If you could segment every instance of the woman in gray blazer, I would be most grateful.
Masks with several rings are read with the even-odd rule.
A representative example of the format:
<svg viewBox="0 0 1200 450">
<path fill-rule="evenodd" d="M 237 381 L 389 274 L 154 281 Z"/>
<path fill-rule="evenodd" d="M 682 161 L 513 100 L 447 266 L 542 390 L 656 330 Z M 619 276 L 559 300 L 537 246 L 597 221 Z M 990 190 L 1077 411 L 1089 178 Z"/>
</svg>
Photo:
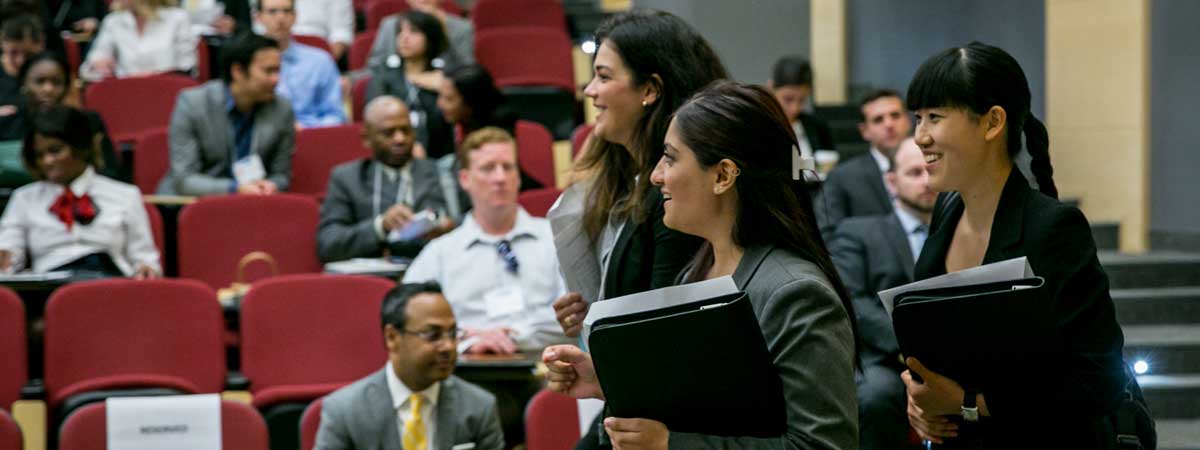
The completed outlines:
<svg viewBox="0 0 1200 450">
<path fill-rule="evenodd" d="M 851 304 L 817 229 L 810 198 L 803 181 L 793 180 L 790 168 L 797 139 L 782 109 L 765 88 L 722 81 L 696 95 L 677 111 L 665 137 L 665 151 L 650 178 L 663 192 L 666 227 L 701 237 L 706 241 L 682 276 L 682 281 L 690 282 L 730 275 L 750 299 L 782 385 L 786 406 L 786 429 L 780 436 L 771 438 L 714 436 L 670 431 L 661 422 L 638 418 L 607 418 L 603 425 L 617 449 L 857 449 L 857 410 L 854 378 L 857 345 Z M 554 346 L 544 352 L 551 389 L 577 397 L 604 397 L 589 357 L 572 346 Z M 703 367 L 678 368 L 681 374 Z"/>
</svg>

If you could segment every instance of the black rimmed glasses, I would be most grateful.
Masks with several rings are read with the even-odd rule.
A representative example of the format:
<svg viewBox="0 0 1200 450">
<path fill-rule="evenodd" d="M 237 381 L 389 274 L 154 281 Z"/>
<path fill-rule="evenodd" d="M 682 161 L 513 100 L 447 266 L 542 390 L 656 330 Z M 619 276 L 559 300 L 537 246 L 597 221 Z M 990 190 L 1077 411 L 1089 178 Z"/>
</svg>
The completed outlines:
<svg viewBox="0 0 1200 450">
<path fill-rule="evenodd" d="M 455 342 L 461 339 L 466 332 L 455 327 L 444 330 L 438 328 L 434 328 L 417 331 L 402 329 L 399 330 L 400 333 L 414 335 L 429 343 L 436 343 L 444 339 Z"/>
</svg>

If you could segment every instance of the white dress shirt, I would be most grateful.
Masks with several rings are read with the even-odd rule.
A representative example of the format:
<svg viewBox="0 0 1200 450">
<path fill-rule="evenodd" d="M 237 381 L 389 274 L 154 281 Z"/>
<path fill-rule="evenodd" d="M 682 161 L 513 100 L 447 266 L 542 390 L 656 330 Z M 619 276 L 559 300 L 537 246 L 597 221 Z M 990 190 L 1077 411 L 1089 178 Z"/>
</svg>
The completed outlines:
<svg viewBox="0 0 1200 450">
<path fill-rule="evenodd" d="M 398 377 L 390 360 L 385 368 L 387 382 L 392 401 L 393 408 L 396 413 L 398 432 L 403 443 L 405 424 L 412 419 L 410 397 L 414 392 L 403 383 Z M 432 450 L 435 441 L 434 436 L 436 429 L 436 407 L 440 391 L 440 382 L 436 382 L 424 390 L 418 393 L 424 396 L 425 401 L 420 412 L 422 421 L 426 424 L 426 433 L 425 440 L 428 450 Z"/>
<path fill-rule="evenodd" d="M 156 18 L 145 23 L 143 31 L 139 34 L 133 13 L 129 10 L 115 11 L 108 14 L 103 20 L 80 71 L 80 77 L 91 82 L 99 80 L 104 76 L 91 65 L 97 58 L 108 58 L 115 61 L 115 74 L 116 78 L 164 72 L 193 70 L 197 63 L 197 36 L 192 32 L 189 15 L 185 10 L 175 7 L 167 7 L 158 9 Z"/>
<path fill-rule="evenodd" d="M 310 35 L 322 37 L 331 45 L 341 43 L 349 46 L 353 43 L 355 18 L 351 0 L 295 0 L 294 5 L 296 20 L 291 33 L 298 35 Z"/>
<path fill-rule="evenodd" d="M 375 212 L 374 229 L 381 240 L 386 238 L 387 234 L 383 226 L 383 216 L 390 207 L 396 204 L 414 205 L 412 173 L 412 166 L 411 161 L 398 169 L 381 163 L 373 164 L 374 168 L 373 204 L 378 203 L 379 207 Z M 399 176 L 399 187 L 394 198 L 388 197 L 383 191 L 383 178 L 389 183 L 395 183 Z M 412 211 L 416 213 L 420 211 Z"/>
<path fill-rule="evenodd" d="M 11 252 L 13 271 L 19 270 L 26 265 L 26 248 L 33 254 L 33 272 L 46 272 L 91 254 L 106 253 L 124 274 L 133 275 L 139 266 L 146 265 L 161 273 L 159 254 L 154 242 L 140 192 L 135 186 L 120 182 L 95 173 L 90 166 L 69 185 L 76 196 L 88 194 L 99 212 L 87 226 L 76 221 L 69 231 L 61 220 L 49 210 L 63 192 L 63 185 L 45 181 L 38 181 L 15 190 L 0 220 L 0 250 Z"/>
<path fill-rule="evenodd" d="M 404 276 L 403 283 L 437 281 L 451 305 L 460 328 L 490 328 L 507 327 L 513 329 L 513 339 L 523 351 L 539 351 L 547 345 L 570 342 L 563 333 L 554 315 L 552 302 L 565 293 L 565 285 L 561 278 L 551 229 L 547 220 L 533 217 L 519 207 L 514 228 L 503 236 L 489 235 L 482 230 L 471 213 L 466 215 L 462 224 L 455 230 L 430 242 L 410 265 Z M 510 293 L 519 288 L 520 311 L 497 313 L 500 293 Z M 496 246 L 501 240 L 508 240 L 518 263 L 516 275 L 509 271 Z"/>
<path fill-rule="evenodd" d="M 873 146 L 868 150 L 871 156 L 879 168 L 883 184 L 890 197 L 893 199 L 895 198 L 895 192 L 893 192 L 886 179 L 886 175 L 890 168 L 891 164 L 890 160 L 879 150 Z"/>
</svg>

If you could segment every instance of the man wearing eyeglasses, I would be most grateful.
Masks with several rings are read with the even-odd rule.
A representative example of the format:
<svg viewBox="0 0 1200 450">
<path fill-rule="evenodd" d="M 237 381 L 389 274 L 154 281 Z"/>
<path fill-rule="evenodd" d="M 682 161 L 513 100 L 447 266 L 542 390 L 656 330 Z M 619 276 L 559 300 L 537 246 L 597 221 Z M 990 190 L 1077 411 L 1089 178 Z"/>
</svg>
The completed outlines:
<svg viewBox="0 0 1200 450">
<path fill-rule="evenodd" d="M 388 363 L 383 369 L 333 393 L 324 399 L 315 450 L 388 449 L 419 450 L 450 449 L 501 450 L 504 444 L 494 396 L 481 388 L 451 375 L 457 358 L 456 344 L 460 333 L 450 306 L 436 283 L 402 284 L 388 292 L 383 301 L 381 312 Z"/>
<path fill-rule="evenodd" d="M 457 229 L 429 243 L 407 269 L 404 282 L 437 281 L 446 287 L 446 295 L 463 327 L 465 333 L 458 350 L 468 354 L 491 353 L 495 354 L 536 353 L 548 345 L 568 342 L 556 322 L 551 303 L 566 291 L 560 277 L 550 227 L 545 219 L 531 217 L 517 202 L 519 178 L 515 140 L 505 130 L 489 126 L 468 135 L 460 146 L 458 158 L 462 167 L 459 173 L 459 182 L 470 197 L 473 208 Z"/>
</svg>

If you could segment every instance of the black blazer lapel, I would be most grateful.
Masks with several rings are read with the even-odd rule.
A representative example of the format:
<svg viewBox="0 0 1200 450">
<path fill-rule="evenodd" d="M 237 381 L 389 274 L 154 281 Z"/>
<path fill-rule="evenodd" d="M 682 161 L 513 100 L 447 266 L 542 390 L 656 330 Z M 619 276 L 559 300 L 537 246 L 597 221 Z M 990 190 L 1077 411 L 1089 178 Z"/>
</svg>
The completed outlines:
<svg viewBox="0 0 1200 450">
<path fill-rule="evenodd" d="M 627 219 L 621 229 L 612 251 L 608 258 L 608 263 L 605 272 L 603 298 L 611 298 L 619 296 L 617 288 L 619 281 L 622 277 L 623 265 L 626 259 L 626 255 L 630 250 L 630 245 L 638 228 L 638 224 L 633 219 Z"/>
<path fill-rule="evenodd" d="M 907 232 L 899 220 L 894 213 L 888 215 L 887 222 L 888 226 L 884 227 L 883 232 L 886 240 L 897 255 L 898 259 L 902 264 L 910 279 L 912 278 L 915 263 L 909 243 Z"/>
<path fill-rule="evenodd" d="M 987 264 L 1026 255 L 1018 255 L 1022 236 L 1026 198 L 1032 193 L 1027 181 L 1014 166 L 1005 184 L 994 216 L 987 250 L 982 263 Z"/>
<path fill-rule="evenodd" d="M 930 233 L 914 266 L 913 279 L 917 281 L 946 273 L 945 266 L 945 259 L 957 224 L 963 212 L 963 204 L 960 196 L 955 193 L 944 193 L 939 196 L 938 207 L 935 211 Z"/>
</svg>

